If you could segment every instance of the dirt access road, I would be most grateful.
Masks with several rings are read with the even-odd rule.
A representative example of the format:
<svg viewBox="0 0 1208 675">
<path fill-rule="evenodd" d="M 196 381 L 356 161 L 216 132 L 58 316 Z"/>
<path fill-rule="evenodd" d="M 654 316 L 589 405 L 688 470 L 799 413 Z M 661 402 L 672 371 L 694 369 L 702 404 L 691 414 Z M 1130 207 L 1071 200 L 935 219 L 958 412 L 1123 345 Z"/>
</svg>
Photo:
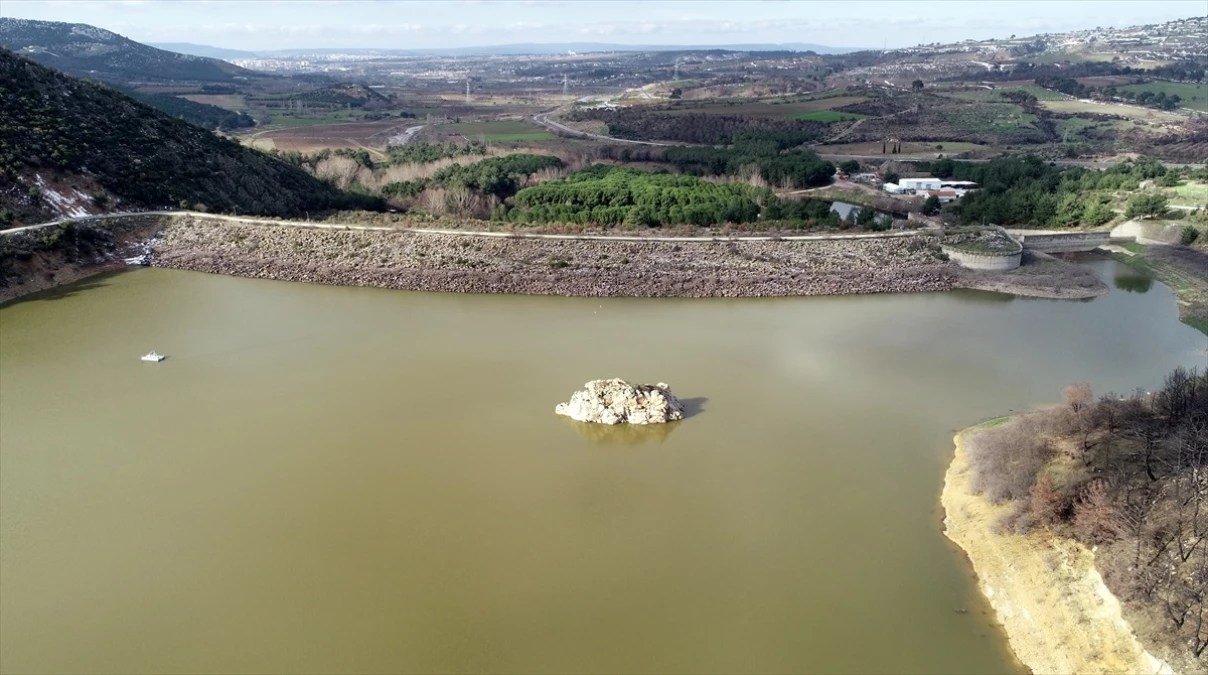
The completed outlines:
<svg viewBox="0 0 1208 675">
<path fill-rule="evenodd" d="M 866 233 L 806 235 L 784 235 L 778 234 L 739 236 L 648 236 L 622 235 L 548 234 L 499 231 L 478 231 L 449 229 L 415 228 L 262 219 L 178 210 L 163 210 L 122 213 L 63 219 L 0 231 L 0 236 L 16 234 L 66 224 L 141 216 L 190 216 L 202 219 L 216 220 L 248 225 L 260 225 L 307 229 L 377 231 L 493 238 L 628 242 L 705 242 L 724 241 L 747 242 L 770 241 L 820 241 L 899 238 L 917 236 L 920 231 L 912 230 Z"/>
<path fill-rule="evenodd" d="M 561 111 L 557 109 L 544 113 L 540 113 L 533 116 L 535 122 L 557 133 L 576 137 L 609 142 L 656 146 L 670 146 L 675 144 L 671 143 L 623 139 L 589 133 L 577 130 L 550 119 L 550 116 Z"/>
</svg>

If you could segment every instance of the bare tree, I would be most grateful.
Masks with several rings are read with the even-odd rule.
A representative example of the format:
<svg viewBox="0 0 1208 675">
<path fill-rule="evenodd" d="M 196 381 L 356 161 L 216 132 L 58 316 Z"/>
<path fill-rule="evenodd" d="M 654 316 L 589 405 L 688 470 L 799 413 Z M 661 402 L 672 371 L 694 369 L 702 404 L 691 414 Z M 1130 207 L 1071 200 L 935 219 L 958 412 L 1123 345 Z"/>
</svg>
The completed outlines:
<svg viewBox="0 0 1208 675">
<path fill-rule="evenodd" d="M 1088 405 L 1093 401 L 1093 394 L 1090 385 L 1086 383 L 1077 383 L 1066 386 L 1063 392 L 1063 402 L 1075 413 L 1079 413 Z"/>
</svg>

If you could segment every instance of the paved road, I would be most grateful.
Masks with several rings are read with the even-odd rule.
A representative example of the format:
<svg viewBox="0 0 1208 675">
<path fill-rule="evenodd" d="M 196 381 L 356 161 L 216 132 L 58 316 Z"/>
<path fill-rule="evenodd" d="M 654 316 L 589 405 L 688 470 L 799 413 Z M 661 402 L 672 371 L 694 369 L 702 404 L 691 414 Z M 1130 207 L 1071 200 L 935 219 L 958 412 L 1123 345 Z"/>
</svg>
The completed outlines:
<svg viewBox="0 0 1208 675">
<path fill-rule="evenodd" d="M 559 111 L 555 110 L 544 113 L 537 114 L 533 116 L 535 122 L 556 132 L 576 137 L 592 139 L 601 141 L 654 146 L 670 146 L 675 144 L 671 143 L 633 140 L 623 139 L 588 133 L 571 128 L 550 119 L 549 116 Z"/>
<path fill-rule="evenodd" d="M 613 235 L 548 234 L 395 227 L 301 221 L 283 221 L 174 210 L 162 210 L 125 213 L 62 219 L 49 222 L 4 230 L 0 230 L 0 235 L 10 235 L 70 223 L 103 220 L 134 216 L 193 216 L 242 224 L 334 230 L 376 231 L 502 238 L 652 242 L 772 241 L 811 241 L 907 237 L 916 235 L 918 231 L 908 230 L 887 232 L 852 234 L 726 236 L 669 237 Z"/>
</svg>

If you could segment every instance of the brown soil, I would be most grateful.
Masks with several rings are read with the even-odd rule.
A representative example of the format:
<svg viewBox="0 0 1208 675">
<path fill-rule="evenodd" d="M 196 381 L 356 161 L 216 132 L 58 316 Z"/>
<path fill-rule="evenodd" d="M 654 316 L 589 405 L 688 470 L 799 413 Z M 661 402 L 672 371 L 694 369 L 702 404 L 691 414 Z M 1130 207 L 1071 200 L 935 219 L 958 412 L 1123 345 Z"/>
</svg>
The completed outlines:
<svg viewBox="0 0 1208 675">
<path fill-rule="evenodd" d="M 1107 294 L 1111 290 L 1088 268 L 1041 253 L 1025 251 L 1021 267 L 1014 271 L 1004 273 L 961 270 L 957 287 L 1007 293 L 1023 296 L 1056 299 L 1085 299 Z"/>
</svg>

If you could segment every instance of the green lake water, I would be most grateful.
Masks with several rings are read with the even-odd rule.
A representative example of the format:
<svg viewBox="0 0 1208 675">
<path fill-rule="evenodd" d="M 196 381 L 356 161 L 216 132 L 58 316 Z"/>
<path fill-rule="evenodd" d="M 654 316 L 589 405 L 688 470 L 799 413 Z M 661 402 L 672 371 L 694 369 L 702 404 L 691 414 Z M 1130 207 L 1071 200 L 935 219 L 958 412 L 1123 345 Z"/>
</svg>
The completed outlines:
<svg viewBox="0 0 1208 675">
<path fill-rule="evenodd" d="M 1177 321 L 1175 298 L 1162 284 L 1139 282 L 1111 260 L 1089 262 L 1117 290 L 1086 303 L 1023 299 L 980 292 L 775 299 L 610 299 L 432 294 L 284 283 L 144 268 L 92 280 L 0 307 L 0 670 L 7 672 L 829 672 L 1019 672 L 960 552 L 942 536 L 938 500 L 955 430 L 988 417 L 1056 401 L 1064 384 L 1088 380 L 1097 393 L 1155 387 L 1174 365 L 1204 366 L 1208 338 Z M 591 378 L 668 382 L 692 413 L 681 423 L 639 430 L 595 428 L 555 416 L 552 408 Z M 158 365 L 138 361 L 151 348 L 170 356 Z"/>
</svg>

